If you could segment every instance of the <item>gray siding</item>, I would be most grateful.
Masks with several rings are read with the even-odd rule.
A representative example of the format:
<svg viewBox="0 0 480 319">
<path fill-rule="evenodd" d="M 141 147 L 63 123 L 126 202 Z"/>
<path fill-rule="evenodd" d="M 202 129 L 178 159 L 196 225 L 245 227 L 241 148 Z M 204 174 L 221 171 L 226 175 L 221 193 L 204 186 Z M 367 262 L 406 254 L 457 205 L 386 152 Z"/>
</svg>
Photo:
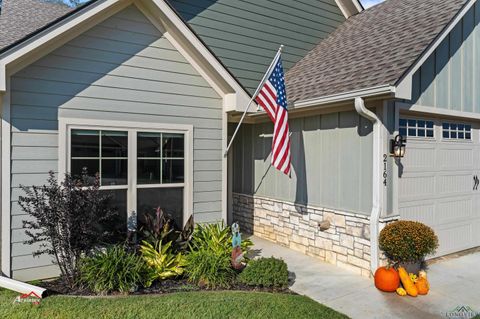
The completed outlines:
<svg viewBox="0 0 480 319">
<path fill-rule="evenodd" d="M 334 0 L 241 0 L 171 0 L 171 4 L 215 54 L 250 92 L 254 91 L 280 45 L 284 43 L 285 47 L 283 56 L 284 66 L 287 70 L 307 54 L 317 44 L 336 28 L 345 19 Z"/>
<path fill-rule="evenodd" d="M 414 75 L 412 103 L 459 111 L 480 113 L 480 4 L 476 2 L 459 24 L 457 24 L 447 37 Z"/>
<path fill-rule="evenodd" d="M 369 214 L 371 209 L 372 159 L 372 124 L 353 111 L 299 118 L 290 120 L 292 159 L 292 178 L 283 175 L 270 166 L 273 125 L 269 123 L 244 126 L 234 148 L 234 192 L 261 196 L 303 204 L 359 213 Z"/>
<path fill-rule="evenodd" d="M 37 266 L 51 268 L 50 258 L 46 257 L 35 259 L 31 256 L 32 247 L 25 247 L 22 242 L 26 239 L 21 220 L 27 219 L 18 205 L 19 185 L 40 185 L 44 183 L 49 170 L 58 171 L 58 117 L 86 118 L 110 120 L 123 120 L 144 122 L 188 124 L 194 125 L 194 208 L 195 220 L 210 221 L 221 219 L 222 117 L 222 100 L 208 84 L 183 57 L 136 8 L 132 6 L 112 17 L 18 73 L 12 79 L 12 152 L 11 156 L 12 174 L 12 269 L 17 277 L 29 277 Z"/>
</svg>

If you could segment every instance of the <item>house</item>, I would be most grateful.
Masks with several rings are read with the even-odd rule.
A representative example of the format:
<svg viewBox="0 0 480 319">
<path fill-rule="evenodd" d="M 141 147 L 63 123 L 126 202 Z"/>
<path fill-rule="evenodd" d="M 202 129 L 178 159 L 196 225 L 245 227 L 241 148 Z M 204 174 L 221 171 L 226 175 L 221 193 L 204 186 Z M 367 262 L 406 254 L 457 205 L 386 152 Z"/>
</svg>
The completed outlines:
<svg viewBox="0 0 480 319">
<path fill-rule="evenodd" d="M 39 0 L 3 0 L 0 24 L 10 26 L 0 29 L 0 103 L 2 107 L 1 267 L 4 274 L 23 281 L 55 276 L 59 272 L 48 256 L 32 258 L 33 247 L 24 244 L 25 234 L 21 221 L 27 218 L 19 207 L 20 185 L 44 185 L 48 171 L 78 174 L 87 166 L 89 174 L 100 173 L 103 190 L 112 194 L 124 220 L 123 229 L 134 229 L 143 211 L 162 205 L 181 224 L 193 215 L 195 222 L 239 221 L 244 230 L 367 276 L 379 263 L 377 232 L 387 223 L 398 218 L 420 220 L 432 226 L 440 236 L 439 256 L 479 245 L 480 239 L 474 228 L 480 224 L 477 184 L 480 134 L 478 125 L 480 106 L 476 85 L 478 18 L 476 0 L 435 1 L 391 0 L 365 11 L 357 0 L 193 0 L 93 0 L 74 10 Z M 289 99 L 293 171 L 291 179 L 269 168 L 272 126 L 264 112 L 250 112 L 227 158 L 222 154 L 244 109 L 280 44 L 286 45 L 283 56 Z M 405 158 L 390 158 L 390 140 L 400 134 L 408 137 Z"/>
</svg>

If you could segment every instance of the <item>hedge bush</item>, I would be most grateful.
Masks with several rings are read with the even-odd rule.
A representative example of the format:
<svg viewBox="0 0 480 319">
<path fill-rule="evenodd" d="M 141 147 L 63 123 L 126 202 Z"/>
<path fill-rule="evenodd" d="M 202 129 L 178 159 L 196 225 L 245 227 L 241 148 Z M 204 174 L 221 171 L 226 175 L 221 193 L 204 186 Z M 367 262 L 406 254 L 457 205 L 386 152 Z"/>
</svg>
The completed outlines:
<svg viewBox="0 0 480 319">
<path fill-rule="evenodd" d="M 239 282 L 250 286 L 271 287 L 281 288 L 288 286 L 288 271 L 287 264 L 283 260 L 272 257 L 270 258 L 261 258 L 250 261 L 249 265 L 245 268 L 238 278 Z"/>
<path fill-rule="evenodd" d="M 121 245 L 116 245 L 107 248 L 103 251 L 99 250 L 92 256 L 81 259 L 81 265 L 80 269 L 81 275 L 81 281 L 97 294 L 106 294 L 110 292 L 118 292 L 127 293 L 135 291 L 140 286 L 151 286 L 151 272 L 142 258 L 134 253 L 127 250 L 125 246 Z"/>
<path fill-rule="evenodd" d="M 434 254 L 438 246 L 438 238 L 433 230 L 429 227 L 419 222 L 409 221 L 396 221 L 386 226 L 380 233 L 379 244 L 380 248 L 391 261 L 396 262 L 415 262 L 422 261 L 428 255 Z"/>
<path fill-rule="evenodd" d="M 186 265 L 185 272 L 190 282 L 211 288 L 229 288 L 233 282 L 235 277 L 235 273 L 231 266 L 230 260 L 230 256 L 224 254 L 220 254 L 210 249 L 202 249 L 191 251 L 186 257 Z"/>
</svg>

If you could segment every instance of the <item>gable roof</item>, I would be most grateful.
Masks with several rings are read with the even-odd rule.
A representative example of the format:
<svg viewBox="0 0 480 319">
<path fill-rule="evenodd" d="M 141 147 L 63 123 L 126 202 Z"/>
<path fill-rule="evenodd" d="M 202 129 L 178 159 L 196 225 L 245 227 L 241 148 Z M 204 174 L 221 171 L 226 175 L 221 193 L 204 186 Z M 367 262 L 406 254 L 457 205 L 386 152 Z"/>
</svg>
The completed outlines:
<svg viewBox="0 0 480 319">
<path fill-rule="evenodd" d="M 429 46 L 442 32 L 446 27 L 457 15 L 468 0 L 388 0 L 348 19 L 334 32 L 317 46 L 291 69 L 286 74 L 288 97 L 291 102 L 297 102 L 315 99 L 331 95 L 380 86 L 395 85 Z"/>
<path fill-rule="evenodd" d="M 32 33 L 46 26 L 61 17 L 74 10 L 66 5 L 38 0 L 3 0 L 0 16 L 0 51 L 16 43 Z"/>
<path fill-rule="evenodd" d="M 170 4 L 197 35 L 248 91 L 253 94 L 281 44 L 285 46 L 282 55 L 285 69 L 289 69 L 332 32 L 346 19 L 338 4 L 333 0 L 314 0 L 302 1 L 280 0 L 168 0 Z M 345 3 L 354 3 L 350 0 L 341 0 Z"/>
<path fill-rule="evenodd" d="M 256 1 L 252 0 L 239 1 L 235 0 L 200 0 L 193 2 L 186 0 L 165 0 L 186 24 L 246 91 L 253 93 L 280 44 L 285 44 L 284 65 L 287 70 L 301 59 L 323 39 L 340 25 L 345 19 L 342 12 L 348 9 L 351 14 L 363 10 L 358 0 L 315 0 L 308 3 L 276 0 L 275 10 L 270 8 L 271 0 Z M 25 41 L 44 30 L 59 23 L 77 11 L 81 11 L 100 0 L 91 0 L 76 9 L 42 0 L 4 0 L 4 9 L 0 17 L 0 54 Z M 285 33 L 272 36 L 277 29 Z M 251 25 L 245 25 L 245 20 Z M 256 11 L 257 6 L 261 12 Z M 234 37 L 228 35 L 233 33 Z M 227 47 L 232 46 L 233 50 Z"/>
</svg>

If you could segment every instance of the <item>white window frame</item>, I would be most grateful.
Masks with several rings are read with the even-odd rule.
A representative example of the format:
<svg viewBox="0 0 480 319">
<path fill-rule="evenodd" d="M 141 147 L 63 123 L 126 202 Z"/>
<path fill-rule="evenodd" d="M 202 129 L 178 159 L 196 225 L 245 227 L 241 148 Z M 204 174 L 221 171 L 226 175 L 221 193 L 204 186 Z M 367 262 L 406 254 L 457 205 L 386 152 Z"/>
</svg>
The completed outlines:
<svg viewBox="0 0 480 319">
<path fill-rule="evenodd" d="M 128 131 L 128 180 L 127 185 L 109 186 L 102 186 L 101 190 L 110 190 L 127 189 L 127 208 L 128 228 L 131 230 L 136 229 L 137 211 L 137 189 L 146 188 L 184 188 L 183 205 L 183 223 L 185 224 L 193 213 L 193 126 L 167 123 L 120 121 L 114 121 L 80 118 L 71 118 L 59 117 L 59 135 L 58 160 L 59 177 L 70 171 L 70 133 L 72 129 Z M 184 165 L 185 175 L 184 183 L 160 184 L 137 185 L 137 132 L 169 133 L 180 134 L 184 134 Z"/>
<path fill-rule="evenodd" d="M 399 133 L 402 128 L 406 128 L 406 134 L 404 137 L 408 139 L 413 139 L 413 140 L 417 139 L 422 140 L 432 141 L 436 140 L 437 136 L 437 133 L 435 128 L 436 124 L 435 120 L 431 119 L 427 119 L 409 116 L 404 116 L 400 115 L 398 124 L 399 128 Z M 425 123 L 430 122 L 434 123 L 433 124 L 433 128 L 427 128 L 427 126 L 423 127 L 419 127 L 418 124 L 419 121 L 424 121 Z M 415 136 L 409 136 L 408 134 L 408 130 L 414 128 L 416 131 L 417 135 Z M 411 128 L 408 124 L 409 119 L 410 120 L 415 120 L 416 122 L 416 126 Z M 418 136 L 418 130 L 420 129 L 425 130 L 425 132 L 426 136 Z M 400 125 L 400 120 L 406 120 L 408 125 L 404 127 Z M 433 132 L 433 136 L 431 137 L 427 136 L 427 131 L 431 131 Z"/>
<path fill-rule="evenodd" d="M 443 120 L 439 123 L 441 134 L 441 140 L 445 142 L 462 143 L 473 143 L 474 136 L 473 135 L 474 127 L 471 123 L 454 121 L 448 120 Z M 458 138 L 458 133 L 463 132 L 458 130 L 458 125 L 470 126 L 470 130 L 469 132 L 464 129 L 463 131 L 464 135 L 464 138 Z M 443 136 L 444 132 L 443 124 L 449 124 L 449 127 L 447 131 L 449 132 L 449 137 L 447 138 Z M 457 125 L 457 130 L 452 131 L 450 128 L 451 123 Z M 450 138 L 451 132 L 455 132 L 457 133 L 457 137 L 455 138 Z M 467 132 L 470 133 L 470 139 L 465 138 Z"/>
</svg>

